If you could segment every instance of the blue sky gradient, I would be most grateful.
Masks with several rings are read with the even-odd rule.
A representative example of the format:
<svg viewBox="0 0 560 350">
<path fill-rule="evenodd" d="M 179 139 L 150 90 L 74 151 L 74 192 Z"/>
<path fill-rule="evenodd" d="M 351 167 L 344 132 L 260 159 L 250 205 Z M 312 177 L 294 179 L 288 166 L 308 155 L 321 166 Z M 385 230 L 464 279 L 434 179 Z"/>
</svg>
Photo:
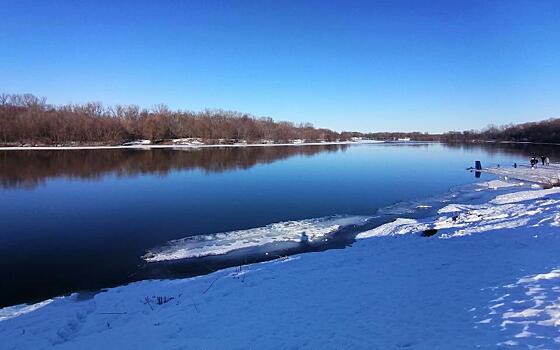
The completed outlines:
<svg viewBox="0 0 560 350">
<path fill-rule="evenodd" d="M 29 93 L 47 97 L 51 103 L 98 101 L 108 104 L 137 104 L 146 108 L 162 102 L 176 109 L 198 110 L 208 108 L 229 109 L 296 122 L 309 121 L 318 126 L 341 130 L 375 131 L 414 130 L 433 132 L 479 128 L 487 125 L 538 120 L 560 116 L 560 1 L 451 0 L 441 1 L 73 1 L 51 1 L 3 0 L 0 9 L 0 92 Z"/>
</svg>

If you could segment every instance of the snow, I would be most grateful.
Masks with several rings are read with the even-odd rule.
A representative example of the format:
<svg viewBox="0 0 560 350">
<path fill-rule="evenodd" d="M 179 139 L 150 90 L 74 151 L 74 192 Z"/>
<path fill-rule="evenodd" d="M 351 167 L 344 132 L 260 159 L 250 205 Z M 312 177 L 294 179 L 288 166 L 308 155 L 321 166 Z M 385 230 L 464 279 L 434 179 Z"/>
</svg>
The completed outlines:
<svg viewBox="0 0 560 350">
<path fill-rule="evenodd" d="M 391 235 L 398 235 L 407 234 L 413 232 L 417 232 L 427 228 L 427 225 L 421 224 L 416 220 L 412 219 L 399 218 L 394 221 L 380 226 L 371 230 L 359 233 L 356 237 L 356 239 L 362 239 L 367 238 L 384 236 Z"/>
<path fill-rule="evenodd" d="M 334 216 L 322 218 L 274 223 L 263 227 L 204 235 L 197 235 L 171 241 L 160 247 L 151 250 L 142 258 L 149 262 L 174 260 L 224 254 L 236 250 L 254 247 L 258 247 L 268 244 L 287 242 L 302 242 L 302 240 L 313 242 L 324 239 L 328 239 L 329 235 L 333 234 L 343 227 L 351 225 L 360 225 L 366 223 L 368 218 L 363 216 Z M 302 238 L 304 233 L 306 238 Z"/>
<path fill-rule="evenodd" d="M 147 140 L 143 139 L 141 140 L 136 140 L 124 143 L 123 142 L 123 146 L 134 146 L 145 145 L 149 145 L 151 144 L 151 140 Z M 60 147 L 62 146 L 57 146 Z"/>
<path fill-rule="evenodd" d="M 501 286 L 495 289 L 495 294 L 502 295 L 495 300 L 502 301 L 498 304 L 491 305 L 494 300 L 487 305 L 485 311 L 489 317 L 487 322 L 490 327 L 509 333 L 512 338 L 498 343 L 499 345 L 520 346 L 527 348 L 541 348 L 550 349 L 560 347 L 560 269 L 555 269 L 547 273 L 524 277 L 520 279 L 515 283 Z"/>
<path fill-rule="evenodd" d="M 520 186 L 524 185 L 524 183 L 520 183 L 495 179 L 497 180 L 492 180 L 485 182 L 478 183 L 477 185 L 483 189 L 487 188 L 497 190 L 495 189 L 508 188 L 515 186 Z M 476 189 L 479 190 L 481 189 Z"/>
<path fill-rule="evenodd" d="M 301 348 L 320 349 L 558 349 L 560 345 L 560 237 L 560 192 L 548 190 L 523 190 L 517 186 L 510 186 L 507 195 L 500 194 L 488 202 L 477 204 L 450 203 L 434 217 L 416 220 L 404 217 L 360 234 L 352 247 L 298 255 L 269 262 L 242 266 L 188 279 L 143 281 L 103 291 L 86 300 L 75 294 L 34 305 L 5 308 L 0 311 L 0 349 L 134 349 L 138 348 L 183 349 L 249 348 L 254 349 Z M 326 227 L 348 224 L 324 221 L 295 222 L 293 231 L 290 224 L 282 223 L 280 231 L 286 238 L 303 227 L 321 238 Z M 426 228 L 438 229 L 438 233 L 431 237 L 422 237 L 417 233 Z M 258 229 L 257 240 L 267 236 L 266 230 Z"/>
<path fill-rule="evenodd" d="M 560 187 L 554 187 L 554 188 L 543 190 L 538 190 L 524 191 L 516 193 L 506 194 L 498 196 L 491 203 L 497 204 L 501 204 L 514 203 L 522 201 L 533 200 L 545 197 L 550 195 L 555 194 L 560 192 Z"/>
<path fill-rule="evenodd" d="M 6 320 L 10 318 L 17 317 L 27 313 L 35 311 L 51 303 L 54 299 L 49 299 L 44 301 L 29 305 L 24 304 L 7 307 L 0 309 L 0 321 Z"/>
<path fill-rule="evenodd" d="M 332 145 L 366 144 L 383 143 L 386 141 L 367 140 L 363 140 L 359 142 L 347 141 L 325 142 L 293 143 L 267 143 L 269 142 L 250 144 L 245 141 L 234 144 L 206 144 L 195 142 L 178 143 L 169 145 L 165 144 L 156 144 L 138 143 L 114 146 L 34 146 L 12 147 L 0 147 L 0 151 L 37 150 L 83 150 L 106 149 L 170 149 L 193 148 L 204 148 L 227 147 L 264 147 L 287 146 L 309 146 Z"/>
<path fill-rule="evenodd" d="M 172 142 L 177 145 L 194 145 L 192 146 L 200 145 L 204 145 L 204 142 L 202 142 L 202 139 L 198 138 L 180 138 L 176 139 L 173 139 Z"/>
<path fill-rule="evenodd" d="M 541 274 L 537 274 L 537 275 L 525 278 L 520 279 L 518 283 L 527 283 L 536 282 L 540 280 L 560 279 L 560 269 L 556 269 L 548 273 Z"/>
<path fill-rule="evenodd" d="M 468 235 L 488 231 L 530 226 L 539 226 L 548 221 L 552 227 L 557 223 L 560 204 L 560 199 L 553 199 L 549 197 L 560 194 L 560 187 L 544 190 L 520 191 L 499 195 L 487 203 L 479 205 L 450 204 L 438 210 L 439 217 L 426 221 L 420 221 L 405 219 L 399 219 L 394 222 L 383 225 L 370 231 L 358 234 L 357 238 L 362 238 L 381 235 L 410 233 L 423 231 L 427 229 L 435 229 L 440 231 L 442 238 L 448 238 Z"/>
<path fill-rule="evenodd" d="M 529 166 L 520 165 L 515 168 L 513 167 L 498 167 L 481 169 L 485 172 L 504 177 L 537 183 L 547 185 L 552 185 L 560 182 L 560 164 L 552 164 L 548 166 L 537 165 L 537 166 L 533 168 Z"/>
</svg>

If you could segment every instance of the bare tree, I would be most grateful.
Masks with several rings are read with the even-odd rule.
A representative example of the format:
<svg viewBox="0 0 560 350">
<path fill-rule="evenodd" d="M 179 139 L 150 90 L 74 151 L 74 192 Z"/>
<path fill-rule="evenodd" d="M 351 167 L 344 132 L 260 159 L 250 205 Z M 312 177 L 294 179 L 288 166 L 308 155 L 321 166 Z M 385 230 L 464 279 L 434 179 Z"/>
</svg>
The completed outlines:
<svg viewBox="0 0 560 350">
<path fill-rule="evenodd" d="M 4 143 L 35 143 L 47 144 L 70 143 L 105 143 L 114 144 L 133 139 L 163 140 L 173 138 L 199 138 L 216 142 L 235 142 L 241 140 L 256 142 L 263 140 L 286 141 L 296 139 L 303 139 L 311 141 L 339 139 L 340 134 L 327 129 L 316 129 L 309 122 L 296 125 L 290 122 L 276 122 L 267 116 L 259 118 L 234 111 L 218 110 L 205 110 L 197 113 L 186 111 L 172 111 L 165 105 L 157 105 L 148 110 L 132 105 L 119 105 L 108 107 L 99 102 L 55 106 L 46 104 L 46 98 L 39 98 L 30 94 L 0 94 L 0 140 Z"/>
</svg>

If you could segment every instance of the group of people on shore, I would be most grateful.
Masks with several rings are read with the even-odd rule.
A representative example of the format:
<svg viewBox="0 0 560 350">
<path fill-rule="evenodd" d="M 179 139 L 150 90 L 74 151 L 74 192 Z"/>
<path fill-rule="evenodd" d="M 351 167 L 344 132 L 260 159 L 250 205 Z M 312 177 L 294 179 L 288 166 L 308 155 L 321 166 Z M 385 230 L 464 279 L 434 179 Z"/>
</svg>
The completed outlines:
<svg viewBox="0 0 560 350">
<path fill-rule="evenodd" d="M 550 160 L 548 156 L 541 156 L 540 158 L 543 166 L 549 166 L 550 164 Z M 532 157 L 530 160 L 531 168 L 537 167 L 535 166 L 538 165 L 539 161 L 538 157 Z"/>
</svg>

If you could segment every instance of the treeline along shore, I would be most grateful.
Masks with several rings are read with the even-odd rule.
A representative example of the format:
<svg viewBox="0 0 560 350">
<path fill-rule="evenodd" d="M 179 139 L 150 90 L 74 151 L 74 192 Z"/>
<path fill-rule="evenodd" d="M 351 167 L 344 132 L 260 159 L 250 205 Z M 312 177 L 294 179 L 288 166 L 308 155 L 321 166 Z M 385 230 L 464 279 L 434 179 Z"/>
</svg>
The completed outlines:
<svg viewBox="0 0 560 350">
<path fill-rule="evenodd" d="M 307 123 L 296 125 L 290 122 L 276 122 L 268 117 L 257 117 L 236 112 L 221 110 L 206 110 L 201 112 L 181 111 L 173 111 L 163 105 L 156 106 L 151 109 L 144 109 L 134 105 L 119 105 L 107 107 L 100 103 L 72 104 L 58 106 L 47 104 L 45 98 L 39 98 L 30 94 L 18 95 L 1 94 L 0 99 L 0 142 L 6 145 L 20 145 L 24 144 L 45 145 L 75 144 L 80 145 L 116 145 L 135 140 L 148 140 L 155 142 L 177 139 L 199 139 L 205 143 L 233 143 L 244 141 L 253 143 L 266 142 L 283 142 L 293 140 L 326 141 L 336 141 L 342 137 L 339 133 L 326 129 L 318 129 Z"/>
<path fill-rule="evenodd" d="M 150 143 L 167 143 L 234 144 L 239 142 L 256 143 L 326 142 L 348 141 L 358 139 L 392 140 L 407 139 L 418 141 L 462 142 L 499 141 L 560 143 L 560 119 L 550 119 L 545 121 L 497 127 L 491 126 L 484 130 L 454 131 L 441 134 L 433 134 L 417 132 L 377 132 L 373 133 L 353 132 L 339 132 L 324 128 L 317 128 L 309 123 L 295 123 L 284 121 L 275 121 L 269 117 L 258 117 L 238 112 L 222 110 L 206 110 L 198 112 L 173 110 L 164 105 L 157 105 L 150 109 L 142 108 L 135 105 L 124 105 L 106 106 L 98 102 L 79 104 L 53 105 L 46 102 L 46 98 L 40 98 L 30 94 L 5 94 L 0 94 L 0 146 L 83 146 L 120 145 L 139 140 L 144 140 Z"/>
</svg>

